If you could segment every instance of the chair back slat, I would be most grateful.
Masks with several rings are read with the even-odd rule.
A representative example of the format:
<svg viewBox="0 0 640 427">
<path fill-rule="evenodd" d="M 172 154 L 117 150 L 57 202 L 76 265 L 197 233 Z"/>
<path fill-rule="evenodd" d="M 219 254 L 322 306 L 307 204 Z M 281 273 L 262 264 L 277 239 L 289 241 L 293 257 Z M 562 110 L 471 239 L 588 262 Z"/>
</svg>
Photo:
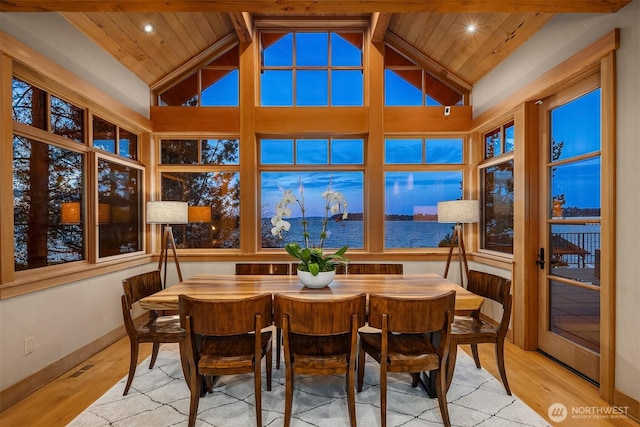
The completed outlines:
<svg viewBox="0 0 640 427">
<path fill-rule="evenodd" d="M 289 319 L 289 332 L 310 335 L 326 335 L 348 333 L 352 330 L 352 314 L 357 315 L 358 328 L 365 325 L 366 296 L 364 293 L 356 296 L 339 299 L 302 299 L 276 294 L 274 302 L 275 318 L 275 323 L 277 327 L 283 328 L 283 316 L 287 315 Z"/>
<path fill-rule="evenodd" d="M 450 291 L 440 296 L 414 299 L 389 297 L 371 294 L 369 298 L 369 326 L 382 330 L 382 316 L 387 315 L 387 324 L 389 331 L 401 333 L 422 333 L 431 332 L 443 329 L 443 322 L 450 322 L 449 317 L 453 318 L 455 303 L 455 291 Z"/>
<path fill-rule="evenodd" d="M 289 275 L 291 271 L 290 264 L 286 263 L 237 263 L 235 266 L 235 275 Z"/>
<path fill-rule="evenodd" d="M 186 329 L 186 319 L 189 315 L 191 319 L 190 328 L 193 333 L 202 335 L 223 336 L 238 335 L 256 330 L 256 316 L 260 315 L 259 329 L 270 326 L 273 320 L 272 313 L 272 297 L 268 294 L 237 300 L 203 300 L 189 297 L 185 295 L 179 295 L 179 308 L 182 327 Z"/>
<path fill-rule="evenodd" d="M 403 264 L 372 263 L 350 263 L 347 265 L 340 265 L 336 266 L 336 273 L 339 274 L 403 274 Z"/>
<path fill-rule="evenodd" d="M 500 336 L 506 335 L 510 320 L 512 305 L 512 297 L 510 293 L 512 284 L 510 279 L 505 278 L 488 273 L 473 270 L 469 271 L 468 290 L 476 294 L 500 303 L 503 309 L 503 313 L 501 321 L 497 329 Z"/>
<path fill-rule="evenodd" d="M 129 309 L 130 309 L 132 304 L 143 298 L 153 294 L 162 290 L 162 282 L 160 272 L 159 270 L 156 270 L 130 277 L 123 280 L 123 290 L 126 297 Z"/>
<path fill-rule="evenodd" d="M 474 294 L 493 300 L 501 304 L 504 304 L 505 300 L 510 294 L 511 285 L 512 283 L 510 279 L 497 276 L 489 273 L 472 270 L 469 272 L 467 289 Z"/>
</svg>

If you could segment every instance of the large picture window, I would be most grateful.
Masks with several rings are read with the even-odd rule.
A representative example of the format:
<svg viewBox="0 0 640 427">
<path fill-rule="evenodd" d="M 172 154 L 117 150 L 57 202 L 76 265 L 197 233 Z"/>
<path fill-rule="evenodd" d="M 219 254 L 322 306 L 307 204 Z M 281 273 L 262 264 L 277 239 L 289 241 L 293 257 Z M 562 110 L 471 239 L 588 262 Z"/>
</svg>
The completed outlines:
<svg viewBox="0 0 640 427">
<path fill-rule="evenodd" d="M 451 237 L 452 224 L 437 223 L 437 203 L 441 201 L 461 199 L 463 176 L 462 170 L 464 142 L 462 138 L 390 138 L 385 140 L 385 249 L 437 247 Z"/>
<path fill-rule="evenodd" d="M 322 222 L 325 215 L 323 194 L 329 187 L 343 194 L 348 204 L 348 215 L 346 220 L 339 215 L 330 215 L 330 223 L 327 229 L 328 235 L 325 241 L 325 248 L 337 248 L 347 245 L 351 248 L 363 248 L 364 242 L 363 228 L 364 174 L 364 139 L 323 138 L 311 139 L 303 138 L 292 138 L 288 139 L 262 139 L 260 143 L 261 231 L 261 248 L 283 247 L 290 242 L 297 242 L 303 246 L 304 242 L 302 218 L 303 214 L 298 203 L 291 204 L 292 212 L 287 219 L 291 224 L 290 230 L 280 239 L 271 233 L 272 225 L 270 221 L 275 212 L 276 206 L 281 199 L 284 191 L 291 190 L 298 200 L 304 203 L 310 241 L 311 246 L 319 245 Z"/>
</svg>

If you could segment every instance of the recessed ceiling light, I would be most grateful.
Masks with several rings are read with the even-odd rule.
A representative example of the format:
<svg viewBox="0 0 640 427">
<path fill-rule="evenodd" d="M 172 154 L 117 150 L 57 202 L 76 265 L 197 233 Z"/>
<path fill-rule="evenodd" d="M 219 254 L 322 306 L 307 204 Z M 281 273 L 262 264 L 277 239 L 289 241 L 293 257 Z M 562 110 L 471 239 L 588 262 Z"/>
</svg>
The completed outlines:
<svg viewBox="0 0 640 427">
<path fill-rule="evenodd" d="M 466 27 L 467 32 L 472 33 L 474 33 L 477 29 L 476 25 L 470 24 Z"/>
<path fill-rule="evenodd" d="M 150 23 L 146 23 L 148 24 L 144 24 L 142 28 L 143 32 L 149 34 L 153 32 L 154 30 L 154 25 Z"/>
</svg>

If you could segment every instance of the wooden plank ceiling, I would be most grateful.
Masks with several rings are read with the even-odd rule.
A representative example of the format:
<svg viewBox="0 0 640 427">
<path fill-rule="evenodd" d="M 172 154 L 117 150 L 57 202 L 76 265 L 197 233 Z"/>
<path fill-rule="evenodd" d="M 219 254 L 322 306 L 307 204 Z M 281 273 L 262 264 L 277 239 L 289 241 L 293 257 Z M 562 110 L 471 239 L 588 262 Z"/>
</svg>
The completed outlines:
<svg viewBox="0 0 640 427">
<path fill-rule="evenodd" d="M 454 77 L 464 86 L 470 87 L 540 29 L 555 13 L 610 13 L 618 10 L 632 0 L 518 0 L 467 0 L 463 2 L 444 0 L 397 1 L 393 0 L 331 0 L 315 1 L 293 0 L 248 0 L 207 2 L 200 0 L 159 1 L 155 0 L 119 1 L 101 0 L 0 0 L 0 12 L 58 12 L 150 86 L 160 82 L 229 34 L 234 32 L 241 41 L 249 41 L 255 20 L 278 20 L 286 23 L 286 18 L 333 19 L 352 19 L 369 23 L 375 41 L 387 40 L 404 46 L 405 51 L 428 62 L 433 70 Z M 145 23 L 153 23 L 156 31 L 147 35 L 141 30 Z M 475 25 L 477 30 L 473 34 L 466 31 L 467 25 Z"/>
</svg>

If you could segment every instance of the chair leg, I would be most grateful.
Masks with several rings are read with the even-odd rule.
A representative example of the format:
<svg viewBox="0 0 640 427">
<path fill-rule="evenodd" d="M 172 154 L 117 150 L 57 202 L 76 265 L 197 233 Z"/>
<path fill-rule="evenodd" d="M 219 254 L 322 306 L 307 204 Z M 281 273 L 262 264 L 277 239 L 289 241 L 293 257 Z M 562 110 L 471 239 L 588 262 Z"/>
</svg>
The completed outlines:
<svg viewBox="0 0 640 427">
<path fill-rule="evenodd" d="M 273 362 L 272 361 L 272 347 L 269 347 L 265 358 L 266 360 L 266 374 L 267 386 L 267 390 L 270 391 L 272 390 L 272 366 Z"/>
<path fill-rule="evenodd" d="M 349 365 L 347 375 L 347 395 L 350 424 L 351 427 L 356 427 L 356 422 L 355 399 L 355 367 Z"/>
<path fill-rule="evenodd" d="M 192 427 L 195 426 L 196 417 L 197 415 L 200 395 L 200 391 L 202 386 L 202 376 L 194 372 L 195 373 L 191 373 L 189 383 L 190 381 L 190 409 L 188 423 L 188 427 Z"/>
<path fill-rule="evenodd" d="M 451 425 L 449 417 L 447 401 L 446 392 L 447 387 L 446 382 L 446 368 L 443 363 L 440 368 L 435 372 L 436 377 L 435 381 L 436 385 L 436 391 L 443 423 L 445 427 L 450 427 Z"/>
<path fill-rule="evenodd" d="M 508 384 L 505 366 L 504 359 L 504 339 L 496 341 L 496 357 L 498 368 L 503 384 L 508 395 L 512 395 L 510 388 Z"/>
<path fill-rule="evenodd" d="M 285 406 L 284 427 L 290 427 L 292 412 L 293 385 L 294 377 L 292 370 L 288 365 L 285 374 L 285 385 L 286 383 L 285 392 Z"/>
<path fill-rule="evenodd" d="M 181 364 L 183 372 L 184 379 L 188 386 L 190 386 L 188 379 L 190 377 L 188 359 L 187 361 L 186 352 L 186 348 L 185 350 L 186 343 L 184 338 L 182 338 L 179 342 L 180 356 Z"/>
<path fill-rule="evenodd" d="M 275 344 L 276 352 L 276 369 L 280 369 L 281 359 L 281 350 L 282 332 L 281 328 L 276 328 L 276 346 Z"/>
<path fill-rule="evenodd" d="M 262 410 L 261 387 L 261 360 L 254 360 L 254 389 L 255 395 L 256 417 L 256 427 L 262 427 Z"/>
<path fill-rule="evenodd" d="M 418 386 L 420 379 L 420 373 L 411 373 L 412 379 L 412 388 L 416 388 Z"/>
<path fill-rule="evenodd" d="M 471 349 L 472 353 L 475 363 L 476 366 L 479 370 L 481 367 L 481 365 L 479 357 L 478 349 L 478 345 L 476 344 L 471 344 Z"/>
<path fill-rule="evenodd" d="M 357 391 L 360 392 L 362 391 L 364 374 L 365 364 L 365 359 L 366 355 L 365 351 L 360 348 L 358 352 L 357 371 Z"/>
<path fill-rule="evenodd" d="M 451 342 L 448 357 L 446 364 L 447 368 L 446 373 L 446 390 L 448 391 L 450 387 L 452 380 L 454 374 L 457 356 L 457 352 L 458 344 L 452 339 Z"/>
<path fill-rule="evenodd" d="M 157 357 L 159 352 L 160 344 L 159 342 L 153 342 L 153 346 L 151 358 L 150 362 L 149 369 L 152 369 L 155 364 Z"/>
<path fill-rule="evenodd" d="M 136 371 L 138 355 L 139 345 L 138 341 L 133 341 L 135 340 L 130 339 L 130 363 L 129 372 L 126 385 L 124 390 L 123 395 L 127 395 Z"/>
<path fill-rule="evenodd" d="M 387 398 L 387 370 L 385 365 L 381 362 L 380 377 L 380 398 L 381 406 L 380 404 L 381 410 L 381 427 L 386 427 Z"/>
</svg>

